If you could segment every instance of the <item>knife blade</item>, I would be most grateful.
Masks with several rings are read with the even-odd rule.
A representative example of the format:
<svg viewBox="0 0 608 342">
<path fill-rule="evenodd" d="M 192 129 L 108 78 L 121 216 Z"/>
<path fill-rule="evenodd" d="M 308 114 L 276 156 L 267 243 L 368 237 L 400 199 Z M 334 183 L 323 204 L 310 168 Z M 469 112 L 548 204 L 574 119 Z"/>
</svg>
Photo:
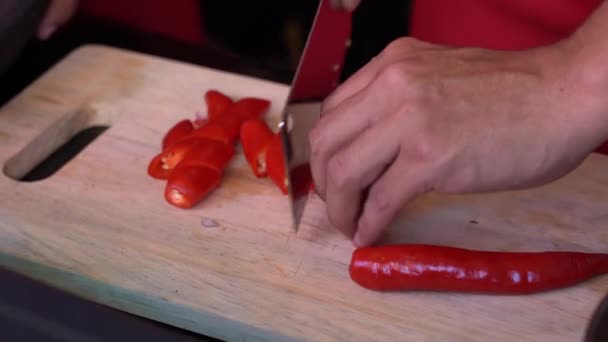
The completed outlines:
<svg viewBox="0 0 608 342">
<path fill-rule="evenodd" d="M 337 87 L 343 66 L 345 55 L 350 44 L 352 20 L 350 12 L 332 8 L 329 0 L 320 0 L 309 34 L 298 64 L 284 108 L 279 126 L 283 145 L 284 157 L 288 183 L 288 195 L 292 217 L 293 229 L 297 232 L 309 194 L 309 185 L 313 182 L 309 165 L 310 149 L 308 141 L 308 134 L 320 118 L 321 101 Z"/>
</svg>

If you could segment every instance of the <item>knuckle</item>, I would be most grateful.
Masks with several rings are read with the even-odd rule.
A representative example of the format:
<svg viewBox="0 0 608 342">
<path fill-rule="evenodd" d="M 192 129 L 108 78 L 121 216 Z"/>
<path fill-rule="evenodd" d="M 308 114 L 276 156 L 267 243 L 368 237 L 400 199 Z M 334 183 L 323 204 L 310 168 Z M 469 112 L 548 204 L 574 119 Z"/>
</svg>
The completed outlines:
<svg viewBox="0 0 608 342">
<path fill-rule="evenodd" d="M 440 139 L 430 133 L 428 134 L 420 135 L 415 139 L 413 144 L 411 144 L 411 153 L 410 157 L 417 162 L 432 163 L 438 160 L 441 155 L 441 151 L 442 151 Z"/>
<path fill-rule="evenodd" d="M 383 84 L 388 87 L 397 87 L 397 89 L 401 89 L 405 87 L 410 87 L 412 82 L 410 82 L 411 78 L 406 68 L 400 63 L 392 63 L 385 67 L 380 74 L 380 78 Z"/>
<path fill-rule="evenodd" d="M 401 54 L 406 53 L 414 47 L 416 43 L 416 39 L 409 37 L 401 37 L 392 41 L 387 45 L 383 51 L 383 54 L 391 55 L 394 54 Z"/>
<path fill-rule="evenodd" d="M 348 94 L 350 85 L 350 80 L 346 80 L 346 81 L 337 86 L 332 93 L 327 96 L 320 104 L 320 120 L 323 120 L 329 116 L 330 116 L 334 108 L 342 102 Z"/>
<path fill-rule="evenodd" d="M 418 40 L 412 37 L 407 36 L 405 37 L 396 38 L 395 43 L 399 45 L 401 49 L 405 50 L 409 50 L 416 47 Z"/>
</svg>

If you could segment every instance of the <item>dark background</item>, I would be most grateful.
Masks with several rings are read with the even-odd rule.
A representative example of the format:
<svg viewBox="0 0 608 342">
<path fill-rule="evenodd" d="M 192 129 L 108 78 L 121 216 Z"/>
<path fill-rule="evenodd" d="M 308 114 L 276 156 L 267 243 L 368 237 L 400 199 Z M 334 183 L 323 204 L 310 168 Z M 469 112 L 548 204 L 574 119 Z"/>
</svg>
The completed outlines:
<svg viewBox="0 0 608 342">
<path fill-rule="evenodd" d="M 0 106 L 24 87 L 78 46 L 91 43 L 104 44 L 152 54 L 192 63 L 264 78 L 288 84 L 291 80 L 297 60 L 294 56 L 298 54 L 297 47 L 305 42 L 307 29 L 311 23 L 318 1 L 293 1 L 201 0 L 201 15 L 204 19 L 202 30 L 206 37 L 206 43 L 198 45 L 168 36 L 137 30 L 125 23 L 87 13 L 79 13 L 65 26 L 49 40 L 44 42 L 32 39 L 13 65 L 4 74 L 0 74 Z M 393 39 L 407 34 L 407 21 L 409 10 L 409 1 L 364 1 L 353 14 L 353 25 L 352 44 L 345 62 L 342 78 L 346 78 L 384 48 Z M 284 37 L 290 28 L 297 28 L 302 34 L 289 38 Z"/>
</svg>

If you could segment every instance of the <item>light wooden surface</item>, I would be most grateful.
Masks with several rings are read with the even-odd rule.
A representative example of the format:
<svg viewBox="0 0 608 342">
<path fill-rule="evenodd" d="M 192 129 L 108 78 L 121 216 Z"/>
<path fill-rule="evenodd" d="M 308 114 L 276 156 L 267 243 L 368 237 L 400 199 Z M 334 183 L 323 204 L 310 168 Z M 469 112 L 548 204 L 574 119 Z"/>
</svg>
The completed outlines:
<svg viewBox="0 0 608 342">
<path fill-rule="evenodd" d="M 592 312 L 608 288 L 608 276 L 597 278 L 573 288 L 529 296 L 496 296 L 432 293 L 376 293 L 360 288 L 349 279 L 347 268 L 353 245 L 329 226 L 322 203 L 314 197 L 305 210 L 301 232 L 292 235 L 287 200 L 269 180 L 255 180 L 241 153 L 234 158 L 219 190 L 193 210 L 181 210 L 167 205 L 162 196 L 164 183 L 146 176 L 147 161 L 158 151 L 162 134 L 175 121 L 203 109 L 202 93 L 212 86 L 235 96 L 262 96 L 273 100 L 270 122 L 275 123 L 288 90 L 285 86 L 138 54 L 91 45 L 75 52 L 0 110 L 0 159 L 5 173 L 18 178 L 73 133 L 92 124 L 108 124 L 112 127 L 51 178 L 33 183 L 20 183 L 3 174 L 0 178 L 0 264 L 98 302 L 173 325 L 228 340 L 461 341 L 580 341 Z M 548 186 L 526 191 L 468 196 L 426 196 L 405 209 L 384 240 L 388 242 L 419 242 L 494 250 L 558 250 L 608 251 L 608 159 L 595 154 L 572 174 Z M 202 220 L 216 220 L 218 227 L 204 227 Z"/>
</svg>

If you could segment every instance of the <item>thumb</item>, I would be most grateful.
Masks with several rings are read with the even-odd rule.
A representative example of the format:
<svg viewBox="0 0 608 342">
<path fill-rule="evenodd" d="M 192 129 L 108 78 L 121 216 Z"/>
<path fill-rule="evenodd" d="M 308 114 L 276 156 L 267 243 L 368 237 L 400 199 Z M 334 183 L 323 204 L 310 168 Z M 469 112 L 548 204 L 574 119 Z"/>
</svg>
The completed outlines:
<svg viewBox="0 0 608 342">
<path fill-rule="evenodd" d="M 39 26 L 37 33 L 38 38 L 42 40 L 46 40 L 56 31 L 58 27 L 66 23 L 76 11 L 78 6 L 78 0 L 52 0 L 40 25 Z"/>
</svg>

